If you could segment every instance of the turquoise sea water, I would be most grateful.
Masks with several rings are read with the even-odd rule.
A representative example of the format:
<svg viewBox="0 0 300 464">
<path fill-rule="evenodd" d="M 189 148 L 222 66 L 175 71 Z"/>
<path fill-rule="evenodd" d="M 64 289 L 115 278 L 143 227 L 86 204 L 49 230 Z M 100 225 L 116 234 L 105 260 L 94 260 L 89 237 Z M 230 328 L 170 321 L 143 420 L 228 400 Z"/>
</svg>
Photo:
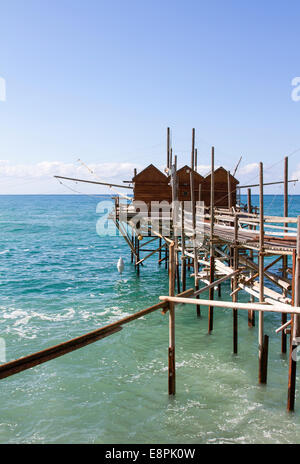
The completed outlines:
<svg viewBox="0 0 300 464">
<path fill-rule="evenodd" d="M 281 341 L 275 330 L 280 324 L 280 316 L 271 314 L 266 316 L 265 329 L 270 338 L 268 386 L 262 387 L 257 385 L 257 329 L 248 329 L 246 312 L 239 315 L 239 355 L 232 355 L 232 316 L 230 310 L 215 310 L 214 334 L 207 336 L 207 310 L 202 308 L 202 317 L 197 320 L 195 307 L 184 306 L 176 311 L 177 396 L 168 398 L 167 383 L 168 318 L 158 312 L 129 324 L 119 333 L 72 353 L 1 381 L 0 443 L 300 443 L 300 398 L 298 394 L 295 414 L 286 413 L 288 359 L 280 353 Z M 96 232 L 96 206 L 101 197 L 72 196 L 0 196 L 0 336 L 5 341 L 7 362 L 93 330 L 156 303 L 158 296 L 168 292 L 167 271 L 157 265 L 157 257 L 148 260 L 137 279 L 127 246 L 122 237 L 99 237 Z M 282 197 L 266 196 L 266 213 L 279 215 L 282 211 Z M 290 215 L 300 214 L 300 196 L 290 199 Z M 121 277 L 115 266 L 120 255 L 125 261 L 125 271 Z M 223 288 L 223 298 L 229 299 L 229 284 Z"/>
</svg>

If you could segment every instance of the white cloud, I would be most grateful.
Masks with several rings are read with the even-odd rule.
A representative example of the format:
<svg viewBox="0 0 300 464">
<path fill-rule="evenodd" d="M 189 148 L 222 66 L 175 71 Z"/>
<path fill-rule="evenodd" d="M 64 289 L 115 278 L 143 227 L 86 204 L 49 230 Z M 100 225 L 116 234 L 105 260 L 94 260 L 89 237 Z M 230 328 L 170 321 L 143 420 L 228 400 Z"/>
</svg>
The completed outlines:
<svg viewBox="0 0 300 464">
<path fill-rule="evenodd" d="M 259 166 L 259 164 L 257 163 L 251 163 L 241 167 L 238 171 L 238 173 L 241 175 L 245 175 L 253 173 L 258 170 Z"/>
<path fill-rule="evenodd" d="M 209 165 L 197 165 L 197 172 L 203 176 L 207 175 L 211 170 L 211 166 Z"/>
<path fill-rule="evenodd" d="M 69 163 L 65 163 L 58 161 L 44 161 L 34 164 L 14 164 L 6 160 L 0 160 L 0 194 L 63 194 L 72 193 L 72 189 L 76 189 L 79 193 L 112 193 L 109 187 L 97 185 L 80 183 L 80 186 L 70 181 L 63 181 L 63 186 L 58 183 L 54 177 L 56 175 L 68 177 L 106 182 L 110 182 L 123 185 L 123 181 L 132 179 L 135 167 L 140 171 L 141 166 L 130 163 L 92 163 L 88 165 L 91 172 L 79 162 Z"/>
<path fill-rule="evenodd" d="M 294 171 L 290 177 L 290 179 L 298 179 L 300 182 L 300 164 L 298 164 L 295 171 Z"/>
<path fill-rule="evenodd" d="M 93 176 L 86 167 L 79 163 L 64 163 L 57 161 L 45 161 L 34 164 L 12 164 L 6 160 L 0 160 L 0 177 L 29 178 L 48 178 L 57 175 L 69 177 L 78 177 L 91 179 Z M 108 180 L 118 178 L 122 180 L 128 180 L 132 178 L 134 169 L 137 166 L 130 163 L 100 163 L 98 164 L 89 164 L 88 166 L 91 171 L 93 171 L 94 175 L 102 179 Z"/>
</svg>

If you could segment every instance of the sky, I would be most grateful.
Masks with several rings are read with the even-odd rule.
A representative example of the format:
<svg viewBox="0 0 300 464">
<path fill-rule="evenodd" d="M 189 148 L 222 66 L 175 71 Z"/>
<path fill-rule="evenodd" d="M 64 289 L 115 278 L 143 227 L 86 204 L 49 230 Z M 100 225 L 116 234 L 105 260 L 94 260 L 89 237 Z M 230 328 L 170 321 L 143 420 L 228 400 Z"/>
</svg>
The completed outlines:
<svg viewBox="0 0 300 464">
<path fill-rule="evenodd" d="M 300 80 L 300 37 L 299 23 L 300 5 L 299 0 L 242 0 L 159 0 L 140 1 L 132 0 L 0 0 L 0 194 L 64 194 L 77 192 L 107 193 L 108 188 L 67 182 L 61 185 L 52 177 L 56 174 L 118 183 L 132 178 L 134 168 L 140 170 L 151 163 L 163 169 L 166 162 L 166 128 L 171 127 L 173 153 L 177 154 L 179 167 L 190 162 L 192 127 L 196 130 L 199 171 L 204 174 L 209 171 L 211 146 L 215 147 L 216 163 L 233 171 L 242 155 L 242 161 L 236 174 L 242 185 L 258 182 L 258 162 L 263 161 L 265 181 L 283 180 L 283 157 L 289 155 L 290 178 L 300 178 Z M 280 194 L 284 189 L 280 186 L 266 188 L 265 193 Z M 290 185 L 290 194 L 300 194 L 300 185 Z"/>
</svg>

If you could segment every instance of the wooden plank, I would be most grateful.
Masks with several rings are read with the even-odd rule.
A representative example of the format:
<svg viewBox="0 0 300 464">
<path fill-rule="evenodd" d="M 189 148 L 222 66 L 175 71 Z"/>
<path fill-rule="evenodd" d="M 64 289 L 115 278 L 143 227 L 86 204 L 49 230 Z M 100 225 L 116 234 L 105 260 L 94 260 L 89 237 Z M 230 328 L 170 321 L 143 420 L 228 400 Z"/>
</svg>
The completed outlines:
<svg viewBox="0 0 300 464">
<path fill-rule="evenodd" d="M 227 301 L 211 300 L 202 299 L 200 300 L 190 298 L 174 297 L 165 296 L 161 296 L 158 298 L 162 301 L 167 301 L 172 302 L 178 304 L 185 304 L 200 305 L 209 306 L 212 304 L 216 307 L 220 308 L 237 309 L 246 310 L 253 309 L 254 311 L 265 312 L 271 312 L 280 313 L 282 312 L 294 314 L 300 314 L 300 307 L 298 306 L 283 308 L 282 306 L 274 304 L 244 303 L 235 303 Z"/>
</svg>

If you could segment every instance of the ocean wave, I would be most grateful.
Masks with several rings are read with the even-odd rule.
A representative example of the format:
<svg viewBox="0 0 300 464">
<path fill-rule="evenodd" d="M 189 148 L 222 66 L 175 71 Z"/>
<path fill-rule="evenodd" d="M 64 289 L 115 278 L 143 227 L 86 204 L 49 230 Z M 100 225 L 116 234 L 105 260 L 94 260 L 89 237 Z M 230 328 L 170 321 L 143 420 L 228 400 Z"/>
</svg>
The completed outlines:
<svg viewBox="0 0 300 464">
<path fill-rule="evenodd" d="M 10 250 L 8 249 L 5 250 L 0 252 L 0 256 L 2 254 L 6 254 L 10 252 Z"/>
</svg>

